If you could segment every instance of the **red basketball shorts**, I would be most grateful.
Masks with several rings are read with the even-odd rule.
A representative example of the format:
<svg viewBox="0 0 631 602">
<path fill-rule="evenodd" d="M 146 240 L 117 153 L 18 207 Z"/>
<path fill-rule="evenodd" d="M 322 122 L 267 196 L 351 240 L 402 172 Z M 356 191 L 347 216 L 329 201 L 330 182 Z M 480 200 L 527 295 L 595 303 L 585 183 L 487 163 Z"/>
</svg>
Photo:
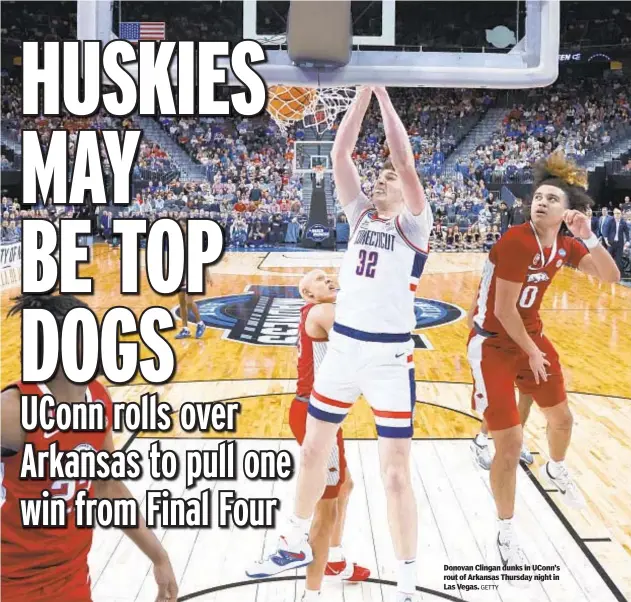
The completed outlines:
<svg viewBox="0 0 631 602">
<path fill-rule="evenodd" d="M 536 383 L 529 365 L 528 357 L 521 349 L 506 345 L 505 341 L 487 337 L 472 331 L 468 344 L 468 358 L 472 373 L 474 385 L 472 400 L 472 408 L 483 414 L 491 431 L 506 429 L 520 424 L 520 418 L 515 398 L 514 388 L 515 384 L 521 393 L 531 395 L 540 407 L 552 407 L 566 400 L 566 393 L 564 380 L 558 354 L 550 341 L 543 334 L 532 338 L 551 364 L 547 368 L 547 380 Z"/>
<path fill-rule="evenodd" d="M 344 450 L 344 441 L 341 427 L 337 432 L 336 442 L 327 463 L 327 484 L 322 499 L 334 499 L 338 497 L 340 489 L 346 478 L 346 462 Z M 309 403 L 298 399 L 293 399 L 289 415 L 289 424 L 293 434 L 297 441 L 301 446 L 305 437 Z"/>
<path fill-rule="evenodd" d="M 13 583 L 4 579 L 2 581 L 2 602 L 92 602 L 91 591 L 91 582 L 89 578 L 88 566 L 86 564 L 79 569 L 61 578 L 55 578 L 55 571 L 62 569 L 62 567 L 42 569 L 41 574 L 51 576 L 44 582 L 39 578 L 37 584 L 30 584 L 28 580 L 21 580 Z"/>
</svg>

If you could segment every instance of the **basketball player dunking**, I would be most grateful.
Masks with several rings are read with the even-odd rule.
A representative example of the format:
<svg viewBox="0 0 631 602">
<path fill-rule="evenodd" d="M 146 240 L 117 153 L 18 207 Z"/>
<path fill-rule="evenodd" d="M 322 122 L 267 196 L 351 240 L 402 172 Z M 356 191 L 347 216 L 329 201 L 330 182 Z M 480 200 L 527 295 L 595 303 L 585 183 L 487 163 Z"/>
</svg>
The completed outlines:
<svg viewBox="0 0 631 602">
<path fill-rule="evenodd" d="M 385 88 L 374 88 L 381 110 L 390 157 L 376 180 L 371 202 L 362 192 L 359 174 L 351 158 L 373 90 L 364 87 L 342 121 L 336 136 L 332 152 L 333 168 L 340 202 L 351 226 L 350 240 L 342 262 L 334 325 L 330 334 L 327 353 L 317 373 L 309 404 L 306 434 L 301 449 L 301 462 L 293 514 L 274 554 L 261 563 L 261 572 L 270 575 L 312 562 L 312 551 L 307 536 L 315 508 L 326 487 L 327 463 L 336 440 L 338 429 L 361 392 L 372 407 L 377 427 L 381 474 L 387 499 L 387 517 L 398 565 L 397 602 L 412 602 L 416 593 L 417 512 L 410 471 L 410 457 L 415 391 L 412 332 L 416 323 L 414 309 L 415 290 L 427 258 L 429 237 L 433 221 L 416 168 L 407 132 L 392 104 Z"/>
<path fill-rule="evenodd" d="M 346 582 L 364 582 L 370 575 L 370 571 L 353 563 L 347 563 L 342 548 L 342 537 L 349 498 L 353 485 L 346 463 L 342 428 L 337 431 L 336 442 L 327 463 L 327 483 L 322 497 L 315 507 L 314 519 L 310 530 L 309 539 L 315 560 L 306 567 L 306 588 L 302 601 L 307 602 L 318 600 L 324 576 Z M 299 284 L 299 291 L 306 303 L 301 310 L 301 317 L 298 332 L 298 375 L 296 387 L 296 396 L 292 403 L 289 416 L 289 424 L 296 439 L 301 445 L 305 437 L 309 400 L 313 387 L 314 377 L 325 355 L 329 334 L 333 326 L 337 291 L 334 281 L 323 271 L 318 269 L 310 272 L 304 276 Z M 267 575 L 257 573 L 261 566 L 257 564 L 249 575 L 253 578 Z"/>
<path fill-rule="evenodd" d="M 175 337 L 176 339 L 191 338 L 191 332 L 188 326 L 189 310 L 190 309 L 196 322 L 196 331 L 195 335 L 198 339 L 202 337 L 206 329 L 206 325 L 201 318 L 198 307 L 193 297 L 186 292 L 186 280 L 184 280 L 178 293 L 180 310 L 180 314 L 182 322 L 182 329 Z M 178 221 L 186 237 L 187 231 L 187 220 L 183 219 Z M 212 277 L 208 268 L 206 271 L 206 282 L 209 287 L 213 285 Z"/>
<path fill-rule="evenodd" d="M 553 345 L 543 334 L 539 309 L 545 293 L 556 274 L 565 263 L 606 282 L 615 282 L 621 277 L 614 261 L 592 232 L 585 211 L 593 203 L 584 190 L 588 176 L 559 153 L 555 153 L 536 166 L 530 221 L 507 231 L 492 249 L 483 271 L 473 315 L 473 325 L 468 344 L 468 356 L 474 383 L 473 408 L 483 413 L 494 440 L 496 452 L 490 467 L 490 480 L 499 518 L 498 549 L 505 566 L 530 564 L 524 556 L 515 534 L 513 522 L 517 470 L 523 439 L 522 423 L 515 399 L 514 388 L 516 383 L 521 394 L 533 397 L 546 417 L 550 460 L 541 467 L 541 477 L 555 486 L 569 505 L 582 506 L 584 501 L 564 462 L 570 441 L 573 419 L 569 408 L 559 357 Z M 562 235 L 560 229 L 564 221 L 574 238 Z"/>
<path fill-rule="evenodd" d="M 125 484 L 116 480 L 79 481 L 71 480 L 26 480 L 19 477 L 25 444 L 31 444 L 35 451 L 47 451 L 52 443 L 57 443 L 60 452 L 84 448 L 114 452 L 111 428 L 112 420 L 112 403 L 105 388 L 95 380 L 86 385 L 76 385 L 66 379 L 61 369 L 47 385 L 17 383 L 6 386 L 1 395 L 2 480 L 0 493 L 2 545 L 1 554 L 2 602 L 91 602 L 91 590 L 87 557 L 92 544 L 92 529 L 76 526 L 74 508 L 75 495 L 82 489 L 96 497 L 114 499 L 134 498 Z M 20 423 L 20 395 L 35 395 L 39 397 L 51 393 L 56 401 L 104 403 L 108 430 L 98 432 L 23 430 Z M 158 602 L 176 601 L 178 586 L 168 555 L 152 531 L 141 521 L 138 528 L 125 529 L 124 533 L 153 561 L 155 578 L 158 585 Z M 61 498 L 67 503 L 67 528 L 23 528 L 19 499 L 40 498 L 43 490 L 47 490 L 53 498 Z M 48 309 L 60 327 L 69 311 L 75 307 L 88 307 L 85 303 L 69 295 L 20 296 L 8 314 L 18 313 L 29 306 Z"/>
</svg>

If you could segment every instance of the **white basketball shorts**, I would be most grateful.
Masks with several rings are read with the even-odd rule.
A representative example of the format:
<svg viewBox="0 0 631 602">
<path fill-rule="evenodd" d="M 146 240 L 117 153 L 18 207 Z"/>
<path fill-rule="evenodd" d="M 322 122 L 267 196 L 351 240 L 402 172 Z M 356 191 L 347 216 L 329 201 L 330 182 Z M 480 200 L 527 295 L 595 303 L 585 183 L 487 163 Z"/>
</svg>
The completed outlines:
<svg viewBox="0 0 631 602">
<path fill-rule="evenodd" d="M 416 399 L 413 353 L 414 345 L 410 335 L 401 335 L 368 333 L 335 324 L 330 334 L 326 355 L 317 372 L 309 405 L 309 412 L 314 418 L 333 423 L 341 423 L 358 397 L 362 393 L 373 410 L 378 436 L 393 438 L 411 438 L 413 433 L 413 416 Z"/>
</svg>

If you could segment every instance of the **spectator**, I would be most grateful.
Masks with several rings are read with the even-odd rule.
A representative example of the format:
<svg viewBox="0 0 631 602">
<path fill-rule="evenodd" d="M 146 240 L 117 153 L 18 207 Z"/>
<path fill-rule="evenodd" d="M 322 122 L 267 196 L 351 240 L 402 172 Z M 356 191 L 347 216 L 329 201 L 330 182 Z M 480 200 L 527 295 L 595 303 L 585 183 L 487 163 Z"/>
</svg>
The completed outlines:
<svg viewBox="0 0 631 602">
<path fill-rule="evenodd" d="M 288 225 L 285 240 L 286 243 L 295 244 L 300 240 L 300 227 L 298 223 L 297 217 L 293 217 L 291 221 Z"/>
<path fill-rule="evenodd" d="M 248 245 L 251 246 L 258 247 L 264 244 L 265 240 L 265 236 L 261 229 L 261 223 L 257 220 L 251 227 L 248 236 Z"/>
<path fill-rule="evenodd" d="M 598 235 L 601 240 L 604 240 L 604 229 L 606 223 L 610 218 L 607 207 L 602 207 L 601 212 L 601 216 L 598 223 Z"/>
<path fill-rule="evenodd" d="M 586 211 L 586 215 L 590 221 L 590 224 L 592 232 L 598 236 L 599 222 L 598 217 L 594 215 L 593 216 L 593 211 L 591 207 L 588 207 Z"/>
<path fill-rule="evenodd" d="M 506 202 L 504 201 L 500 202 L 499 216 L 499 230 L 502 235 L 509 229 L 511 215 Z"/>
<path fill-rule="evenodd" d="M 613 212 L 613 218 L 606 221 L 603 230 L 603 238 L 609 251 L 621 273 L 623 273 L 623 253 L 625 248 L 629 247 L 631 239 L 631 235 L 628 223 L 623 219 L 620 209 L 616 208 Z"/>
<path fill-rule="evenodd" d="M 516 198 L 513 206 L 511 211 L 510 220 L 510 226 L 516 226 L 525 223 L 526 219 L 524 209 L 522 205 L 522 198 Z"/>
<path fill-rule="evenodd" d="M 346 244 L 349 242 L 350 232 L 350 227 L 348 222 L 346 216 L 342 214 L 338 219 L 336 226 L 336 242 L 339 244 Z"/>
</svg>

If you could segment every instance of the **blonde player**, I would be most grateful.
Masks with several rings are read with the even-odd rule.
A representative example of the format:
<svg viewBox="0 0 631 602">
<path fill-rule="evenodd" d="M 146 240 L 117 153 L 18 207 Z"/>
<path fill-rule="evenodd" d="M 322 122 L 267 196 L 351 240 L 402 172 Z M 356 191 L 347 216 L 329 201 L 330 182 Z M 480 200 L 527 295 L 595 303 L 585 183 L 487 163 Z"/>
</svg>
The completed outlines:
<svg viewBox="0 0 631 602">
<path fill-rule="evenodd" d="M 275 553 L 261 563 L 259 573 L 270 575 L 309 564 L 313 556 L 307 536 L 315 508 L 326 486 L 327 462 L 336 439 L 338 429 L 358 396 L 362 393 L 372 407 L 377 427 L 381 475 L 387 499 L 387 518 L 398 563 L 396 602 L 413 602 L 416 593 L 417 512 L 410 471 L 410 455 L 415 392 L 412 331 L 416 323 L 414 309 L 415 290 L 427 258 L 429 237 L 433 220 L 416 168 L 407 133 L 392 104 L 385 88 L 374 88 L 381 110 L 390 157 L 376 181 L 371 201 L 362 193 L 358 172 L 351 157 L 374 89 L 363 88 L 342 121 L 332 151 L 333 168 L 340 202 L 351 226 L 351 237 L 342 263 L 334 324 L 330 335 L 327 353 L 316 376 L 310 402 L 306 433 L 302 448 L 294 510 Z"/>
<path fill-rule="evenodd" d="M 315 559 L 306 569 L 306 588 L 302 601 L 307 602 L 320 599 L 320 591 L 324 576 L 349 583 L 364 581 L 370 576 L 370 571 L 354 563 L 347 563 L 342 547 L 342 537 L 349 498 L 353 485 L 346 463 L 342 428 L 337 431 L 336 442 L 327 463 L 327 483 L 322 497 L 317 503 L 309 535 L 309 539 Z M 313 389 L 314 377 L 326 353 L 328 337 L 333 326 L 337 289 L 336 282 L 323 271 L 316 269 L 305 275 L 299 285 L 300 294 L 306 303 L 302 308 L 299 327 L 296 395 L 291 405 L 289 416 L 289 424 L 296 439 L 301 445 L 304 440 L 308 415 L 309 398 Z M 257 578 L 258 564 L 248 576 Z"/>
</svg>

